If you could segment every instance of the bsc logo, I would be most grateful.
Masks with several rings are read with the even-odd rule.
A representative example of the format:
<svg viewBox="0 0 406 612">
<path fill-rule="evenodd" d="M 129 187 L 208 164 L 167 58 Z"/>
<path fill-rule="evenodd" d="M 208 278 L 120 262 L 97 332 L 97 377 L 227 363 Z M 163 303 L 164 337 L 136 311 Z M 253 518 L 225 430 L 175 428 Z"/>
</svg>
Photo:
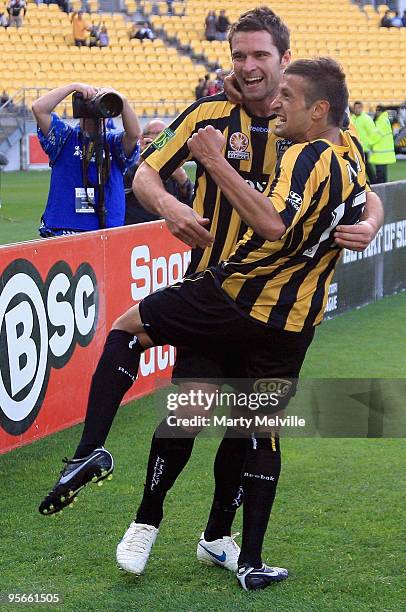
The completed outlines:
<svg viewBox="0 0 406 612">
<path fill-rule="evenodd" d="M 51 368 L 61 368 L 70 360 L 77 342 L 80 346 L 87 346 L 94 336 L 98 312 L 98 297 L 96 276 L 89 263 L 82 263 L 74 275 L 66 262 L 60 261 L 53 265 L 44 283 L 36 268 L 29 261 L 21 259 L 12 262 L 0 276 L 0 338 L 0 424 L 10 435 L 19 435 L 28 429 L 35 419 L 42 404 L 48 383 Z"/>
</svg>

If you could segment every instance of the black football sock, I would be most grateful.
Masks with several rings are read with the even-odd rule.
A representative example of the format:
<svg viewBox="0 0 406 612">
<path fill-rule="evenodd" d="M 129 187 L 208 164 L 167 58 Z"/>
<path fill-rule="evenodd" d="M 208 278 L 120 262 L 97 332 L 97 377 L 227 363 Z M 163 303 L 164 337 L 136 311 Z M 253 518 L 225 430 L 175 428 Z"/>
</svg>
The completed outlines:
<svg viewBox="0 0 406 612">
<path fill-rule="evenodd" d="M 243 534 L 241 552 L 238 560 L 239 565 L 246 563 L 255 568 L 259 568 L 263 565 L 261 555 L 263 542 L 276 492 L 281 466 L 281 460 L 279 438 L 263 437 L 252 438 L 247 455 L 242 478 L 244 494 L 243 523 Z"/>
<path fill-rule="evenodd" d="M 163 506 L 166 495 L 186 465 L 191 455 L 196 434 L 191 434 L 179 427 L 169 426 L 165 418 L 156 429 L 152 439 L 143 496 L 142 500 L 137 512 L 135 522 L 152 525 L 158 528 L 163 517 Z"/>
<path fill-rule="evenodd" d="M 231 535 L 231 528 L 236 512 L 243 500 L 242 471 L 246 458 L 250 438 L 244 437 L 234 429 L 230 427 L 226 430 L 217 452 L 214 465 L 215 489 L 213 501 L 207 525 L 204 533 L 205 541 L 211 541 Z"/>
<path fill-rule="evenodd" d="M 108 334 L 103 351 L 92 379 L 89 395 L 86 417 L 82 437 L 73 458 L 84 458 L 96 448 L 104 444 L 119 406 L 125 394 L 131 387 L 136 379 L 141 355 L 143 351 L 136 337 L 122 330 L 113 330 Z"/>
</svg>

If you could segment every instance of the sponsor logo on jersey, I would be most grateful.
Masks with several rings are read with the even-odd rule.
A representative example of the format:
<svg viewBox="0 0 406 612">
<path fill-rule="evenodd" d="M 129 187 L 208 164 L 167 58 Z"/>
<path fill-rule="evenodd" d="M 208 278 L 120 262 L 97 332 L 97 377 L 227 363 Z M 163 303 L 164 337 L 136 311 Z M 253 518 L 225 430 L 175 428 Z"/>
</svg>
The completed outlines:
<svg viewBox="0 0 406 612">
<path fill-rule="evenodd" d="M 297 212 L 299 210 L 302 203 L 302 197 L 298 194 L 293 191 L 290 191 L 289 195 L 285 202 L 289 203 Z"/>
<path fill-rule="evenodd" d="M 169 128 L 165 128 L 158 137 L 154 140 L 152 144 L 157 150 L 161 150 L 168 142 L 170 140 L 175 136 L 175 133 Z"/>
<path fill-rule="evenodd" d="M 262 133 L 267 134 L 271 132 L 271 129 L 267 127 L 261 126 L 256 126 L 250 125 L 249 128 L 250 131 L 256 133 Z"/>
<path fill-rule="evenodd" d="M 281 139 L 276 142 L 276 145 L 277 159 L 280 159 L 285 151 L 292 145 L 292 141 L 285 139 Z"/>
</svg>

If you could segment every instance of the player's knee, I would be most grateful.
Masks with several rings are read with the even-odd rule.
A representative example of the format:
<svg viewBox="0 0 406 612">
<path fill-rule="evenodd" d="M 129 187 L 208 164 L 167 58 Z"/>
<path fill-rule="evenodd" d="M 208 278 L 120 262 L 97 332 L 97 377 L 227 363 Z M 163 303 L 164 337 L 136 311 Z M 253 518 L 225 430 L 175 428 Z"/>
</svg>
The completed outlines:
<svg viewBox="0 0 406 612">
<path fill-rule="evenodd" d="M 137 305 L 132 307 L 114 321 L 111 330 L 115 329 L 127 332 L 137 337 L 140 347 L 144 350 L 154 345 L 154 343 L 145 331 L 139 312 L 139 306 Z"/>
</svg>

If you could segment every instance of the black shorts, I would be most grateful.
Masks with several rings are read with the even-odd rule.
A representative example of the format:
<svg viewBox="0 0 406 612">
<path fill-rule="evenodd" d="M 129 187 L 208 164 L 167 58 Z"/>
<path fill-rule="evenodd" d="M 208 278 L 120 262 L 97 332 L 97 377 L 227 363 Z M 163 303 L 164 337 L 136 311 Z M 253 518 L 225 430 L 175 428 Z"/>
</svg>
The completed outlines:
<svg viewBox="0 0 406 612">
<path fill-rule="evenodd" d="M 299 332 L 294 332 L 276 329 L 255 321 L 240 313 L 230 302 L 229 298 L 216 285 L 209 270 L 186 279 L 182 282 L 149 295 L 140 304 L 140 315 L 146 331 L 156 345 L 169 344 L 177 347 L 179 353 L 174 371 L 175 381 L 188 380 L 215 379 L 219 382 L 225 379 L 245 379 L 282 378 L 297 379 L 307 350 L 314 336 L 314 328 Z"/>
</svg>

